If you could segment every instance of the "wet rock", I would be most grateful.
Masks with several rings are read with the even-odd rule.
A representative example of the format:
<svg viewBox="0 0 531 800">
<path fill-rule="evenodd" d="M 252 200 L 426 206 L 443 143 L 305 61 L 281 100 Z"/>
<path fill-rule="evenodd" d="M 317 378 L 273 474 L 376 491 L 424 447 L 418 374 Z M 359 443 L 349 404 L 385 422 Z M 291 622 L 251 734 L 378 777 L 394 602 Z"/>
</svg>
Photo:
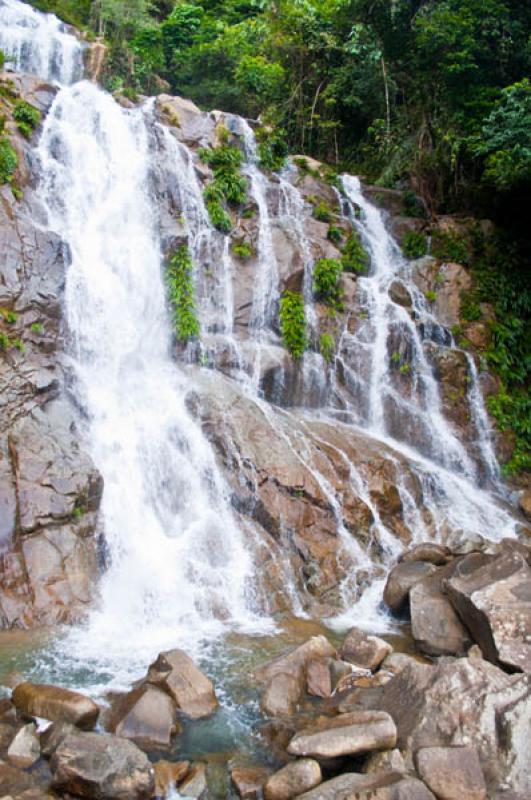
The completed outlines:
<svg viewBox="0 0 531 800">
<path fill-rule="evenodd" d="M 449 329 L 460 323 L 461 312 L 462 294 L 470 289 L 472 285 L 472 279 L 464 267 L 455 263 L 440 263 L 431 258 L 427 257 L 414 262 L 413 267 L 413 280 L 422 292 L 435 291 L 436 297 L 433 303 L 433 310 L 438 321 Z"/>
<path fill-rule="evenodd" d="M 389 287 L 389 295 L 392 301 L 402 306 L 408 308 L 412 307 L 412 299 L 409 291 L 401 281 L 395 279 Z"/>
<path fill-rule="evenodd" d="M 388 643 L 376 636 L 369 635 L 357 628 L 353 628 L 347 635 L 343 643 L 341 650 L 341 657 L 346 661 L 353 664 L 357 667 L 367 669 L 374 671 L 378 668 L 386 656 L 390 654 L 393 648 Z"/>
<path fill-rule="evenodd" d="M 215 127 L 215 121 L 211 115 L 204 113 L 191 101 L 184 98 L 160 94 L 157 98 L 157 110 L 165 122 L 170 125 L 178 139 L 188 145 L 199 145 L 213 144 L 213 139 Z"/>
<path fill-rule="evenodd" d="M 523 557 L 516 552 L 498 558 L 466 575 L 457 575 L 447 581 L 447 592 L 453 605 L 487 658 L 492 661 L 497 660 L 511 668 L 531 672 L 531 570 Z"/>
<path fill-rule="evenodd" d="M 112 715 L 112 721 L 109 727 L 111 731 L 122 737 L 130 739 L 144 749 L 166 748 L 170 746 L 173 735 L 180 732 L 181 728 L 176 716 L 176 709 L 173 699 L 163 690 L 148 684 L 132 691 L 118 701 Z"/>
<path fill-rule="evenodd" d="M 488 790 L 495 791 L 502 783 L 515 792 L 531 793 L 531 778 L 527 767 L 531 754 L 528 731 L 531 720 L 531 688 L 529 675 L 508 675 L 496 666 L 482 659 L 462 658 L 458 659 L 443 659 L 435 666 L 411 662 L 391 681 L 384 686 L 379 707 L 391 713 L 398 729 L 397 744 L 409 765 L 413 765 L 413 755 L 422 747 L 476 746 Z"/>
<path fill-rule="evenodd" d="M 29 768 L 37 761 L 40 756 L 40 751 L 39 740 L 36 734 L 36 728 L 34 724 L 29 724 L 20 729 L 12 741 L 7 752 L 7 757 L 10 763 L 17 767 L 24 768 Z"/>
<path fill-rule="evenodd" d="M 231 779 L 234 786 L 239 797 L 245 800 L 259 800 L 262 796 L 262 791 L 265 784 L 269 777 L 270 771 L 263 767 L 244 767 L 236 768 L 231 771 Z"/>
<path fill-rule="evenodd" d="M 487 793 L 486 787 L 476 749 L 472 747 L 454 747 L 450 748 L 434 747 L 419 749 L 416 754 L 416 762 L 419 775 L 437 797 L 441 800 L 485 800 Z"/>
<path fill-rule="evenodd" d="M 193 720 L 211 715 L 217 708 L 218 704 L 212 682 L 197 668 L 193 662 L 183 651 L 176 649 L 159 654 L 157 659 L 150 667 L 146 679 L 147 683 L 158 686 L 168 693 L 182 712 Z"/>
<path fill-rule="evenodd" d="M 208 788 L 206 774 L 206 766 L 201 763 L 196 763 L 191 767 L 187 776 L 179 785 L 179 794 L 184 797 L 191 798 L 203 798 L 207 796 Z"/>
<path fill-rule="evenodd" d="M 424 542 L 416 545 L 405 551 L 399 558 L 399 562 L 406 562 L 419 561 L 429 563 L 438 566 L 444 565 L 450 560 L 452 556 L 448 547 L 432 542 Z"/>
<path fill-rule="evenodd" d="M 472 643 L 470 636 L 460 620 L 448 598 L 443 591 L 442 583 L 446 567 L 436 574 L 416 584 L 411 590 L 409 596 L 411 619 L 411 633 L 417 645 L 421 651 L 433 656 L 446 655 L 464 655 Z"/>
<path fill-rule="evenodd" d="M 396 743 L 396 730 L 394 722 L 389 714 L 376 711 L 360 711 L 342 715 L 330 721 L 324 730 L 306 729 L 295 735 L 288 747 L 288 753 L 298 756 L 307 756 L 319 759 L 333 758 L 346 755 L 352 755 L 369 751 L 387 749 L 394 747 Z"/>
<path fill-rule="evenodd" d="M 55 686 L 34 684 L 27 682 L 17 685 L 13 692 L 12 700 L 17 709 L 24 714 L 31 716 L 39 717 L 56 722 L 67 722 L 85 730 L 93 728 L 96 723 L 99 713 L 99 708 L 95 702 L 80 693 Z"/>
<path fill-rule="evenodd" d="M 63 792 L 68 792 L 78 796 L 100 800 L 148 800 L 155 790 L 154 771 L 147 757 L 133 742 L 108 734 L 82 733 L 74 733 L 67 736 L 59 746 L 52 757 L 50 764 L 52 775 L 52 786 Z"/>
<path fill-rule="evenodd" d="M 269 683 L 261 699 L 260 707 L 263 713 L 272 717 L 294 714 L 301 696 L 301 679 L 290 674 L 281 673 L 274 676 Z"/>
<path fill-rule="evenodd" d="M 396 565 L 389 574 L 384 591 L 383 599 L 387 606 L 393 610 L 398 611 L 404 607 L 408 598 L 410 591 L 414 585 L 430 575 L 435 574 L 436 568 L 433 564 L 420 561 L 413 561 L 409 562 L 403 562 Z"/>
<path fill-rule="evenodd" d="M 306 667 L 310 661 L 327 657 L 334 658 L 338 656 L 336 650 L 324 636 L 319 635 L 310 638 L 301 645 L 293 649 L 286 654 L 262 665 L 254 670 L 254 678 L 260 682 L 268 681 L 280 674 L 288 674 L 296 677 L 299 681 L 303 680 Z"/>
<path fill-rule="evenodd" d="M 153 765 L 155 778 L 155 795 L 161 798 L 165 798 L 169 790 L 173 790 L 177 788 L 177 784 L 183 780 L 188 773 L 190 765 L 188 761 L 171 762 L 164 760 L 160 760 Z"/>
<path fill-rule="evenodd" d="M 40 742 L 41 754 L 45 757 L 50 758 L 57 748 L 67 736 L 75 731 L 75 726 L 69 723 L 58 722 L 50 725 L 40 734 Z"/>
<path fill-rule="evenodd" d="M 321 767 L 317 761 L 311 759 L 303 758 L 287 765 L 270 777 L 265 784 L 264 793 L 265 800 L 290 800 L 312 789 L 322 782 Z"/>
</svg>

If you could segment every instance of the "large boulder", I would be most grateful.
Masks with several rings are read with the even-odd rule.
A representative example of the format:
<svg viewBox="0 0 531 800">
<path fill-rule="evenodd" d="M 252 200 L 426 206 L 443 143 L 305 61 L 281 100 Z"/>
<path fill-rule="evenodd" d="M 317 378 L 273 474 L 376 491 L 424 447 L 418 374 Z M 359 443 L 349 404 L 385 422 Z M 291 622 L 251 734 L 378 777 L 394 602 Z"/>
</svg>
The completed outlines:
<svg viewBox="0 0 531 800">
<path fill-rule="evenodd" d="M 62 792 L 67 792 L 77 796 L 99 800 L 149 800 L 152 796 L 155 788 L 154 771 L 147 757 L 133 742 L 108 734 L 80 733 L 69 734 L 59 746 L 53 755 L 50 764 L 52 775 L 52 785 Z"/>
<path fill-rule="evenodd" d="M 291 800 L 321 783 L 322 779 L 321 767 L 317 761 L 308 758 L 304 758 L 288 764 L 268 778 L 264 788 L 264 794 L 265 800 Z"/>
<path fill-rule="evenodd" d="M 120 736 L 130 739 L 144 749 L 151 749 L 166 748 L 170 746 L 173 735 L 181 730 L 176 715 L 176 707 L 173 699 L 163 690 L 155 686 L 144 684 L 118 700 L 112 715 L 110 730 Z"/>
<path fill-rule="evenodd" d="M 440 800 L 484 800 L 487 796 L 487 791 L 478 756 L 474 747 L 464 746 L 451 748 L 433 747 L 423 748 L 417 751 L 416 756 L 417 771 L 422 779 Z"/>
<path fill-rule="evenodd" d="M 368 775 L 355 773 L 345 773 L 323 783 L 311 790 L 300 795 L 298 800 L 435 800 L 434 796 L 423 783 L 417 780 L 405 778 L 401 773 L 385 771 Z"/>
<path fill-rule="evenodd" d="M 265 690 L 262 696 L 260 706 L 263 713 L 272 717 L 292 714 L 296 711 L 301 695 L 301 683 L 299 679 L 293 675 L 284 673 L 280 673 L 272 678 Z"/>
<path fill-rule="evenodd" d="M 149 668 L 145 682 L 159 687 L 168 693 L 182 713 L 191 718 L 196 719 L 208 716 L 216 710 L 218 705 L 213 684 L 209 679 L 182 650 L 175 649 L 160 654 L 154 663 Z"/>
<path fill-rule="evenodd" d="M 29 768 L 37 761 L 40 756 L 40 748 L 35 726 L 34 724 L 29 724 L 20 729 L 12 741 L 7 752 L 7 757 L 10 763 L 17 767 L 25 768 Z"/>
<path fill-rule="evenodd" d="M 460 620 L 448 598 L 442 588 L 443 576 L 448 568 L 444 567 L 435 574 L 421 581 L 413 586 L 409 595 L 409 599 L 411 618 L 411 632 L 419 649 L 432 656 L 447 655 L 465 655 L 472 643 L 470 636 Z"/>
<path fill-rule="evenodd" d="M 309 638 L 306 642 L 291 650 L 286 654 L 264 664 L 254 670 L 254 677 L 260 682 L 269 682 L 273 678 L 281 674 L 291 675 L 301 681 L 304 679 L 306 666 L 313 660 L 329 657 L 333 658 L 337 657 L 337 652 L 323 634 Z"/>
<path fill-rule="evenodd" d="M 328 759 L 337 757 L 393 748 L 396 743 L 396 728 L 392 718 L 389 714 L 379 711 L 356 711 L 346 714 L 342 714 L 328 722 L 324 730 L 321 725 L 317 728 L 311 726 L 296 734 L 290 742 L 287 749 L 291 755 L 312 757 L 318 759 Z"/>
<path fill-rule="evenodd" d="M 447 581 L 447 592 L 454 607 L 481 648 L 485 657 L 494 662 L 498 660 L 509 668 L 531 672 L 531 570 L 523 556 L 516 552 L 501 556 L 466 575 L 456 575 Z"/>
<path fill-rule="evenodd" d="M 397 745 L 406 758 L 406 763 L 412 767 L 415 753 L 422 748 L 431 747 L 476 746 L 488 790 L 495 792 L 502 783 L 516 793 L 531 794 L 531 778 L 528 768 L 531 758 L 531 742 L 528 733 L 531 722 L 531 677 L 527 675 L 510 675 L 480 657 L 456 659 L 441 659 L 437 666 L 408 662 L 402 671 L 383 687 L 379 707 L 392 715 L 397 727 Z"/>
<path fill-rule="evenodd" d="M 395 611 L 400 611 L 405 605 L 408 599 L 410 591 L 414 585 L 436 572 L 436 568 L 433 564 L 420 561 L 407 561 L 396 564 L 390 572 L 384 589 L 383 599 L 387 606 Z"/>
<path fill-rule="evenodd" d="M 24 682 L 18 685 L 13 691 L 12 700 L 17 709 L 25 715 L 43 718 L 55 722 L 65 722 L 70 723 L 84 730 L 90 730 L 95 726 L 99 713 L 99 707 L 94 701 L 82 694 L 61 687 Z"/>
</svg>

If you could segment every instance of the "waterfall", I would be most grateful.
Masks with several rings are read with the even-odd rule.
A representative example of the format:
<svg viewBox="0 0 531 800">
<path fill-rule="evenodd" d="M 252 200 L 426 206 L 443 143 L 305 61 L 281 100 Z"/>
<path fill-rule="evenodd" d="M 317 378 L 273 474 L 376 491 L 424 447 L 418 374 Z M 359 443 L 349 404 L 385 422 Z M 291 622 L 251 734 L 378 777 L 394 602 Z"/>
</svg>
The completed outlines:
<svg viewBox="0 0 531 800">
<path fill-rule="evenodd" d="M 17 0 L 0 0 L 0 48 L 6 56 L 6 66 L 19 71 L 36 75 L 44 80 L 53 81 L 66 85 L 72 83 L 83 76 L 83 46 L 79 40 L 69 32 L 67 26 L 62 23 L 53 14 L 42 14 L 28 5 Z"/>
</svg>

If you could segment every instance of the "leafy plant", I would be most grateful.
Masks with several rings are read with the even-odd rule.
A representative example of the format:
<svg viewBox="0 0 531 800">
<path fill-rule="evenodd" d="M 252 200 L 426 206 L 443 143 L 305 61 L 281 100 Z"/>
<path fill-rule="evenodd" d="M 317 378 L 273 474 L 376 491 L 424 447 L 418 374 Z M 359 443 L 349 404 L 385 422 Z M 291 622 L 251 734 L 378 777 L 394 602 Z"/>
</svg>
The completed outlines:
<svg viewBox="0 0 531 800">
<path fill-rule="evenodd" d="M 427 290 L 425 293 L 425 297 L 427 301 L 431 303 L 436 301 L 437 299 L 437 294 L 435 291 L 431 290 Z"/>
<path fill-rule="evenodd" d="M 363 273 L 367 271 L 369 266 L 369 257 L 362 244 L 356 231 L 354 229 L 349 236 L 342 250 L 342 257 L 341 259 L 342 269 L 348 272 Z"/>
<path fill-rule="evenodd" d="M 402 249 L 405 256 L 410 259 L 415 259 L 423 257 L 428 252 L 428 244 L 427 237 L 422 232 L 414 231 L 409 231 L 404 234 L 402 241 Z"/>
<path fill-rule="evenodd" d="M 244 239 L 240 241 L 232 244 L 232 252 L 237 258 L 241 260 L 245 260 L 251 257 L 254 253 L 254 249 L 250 243 Z"/>
<path fill-rule="evenodd" d="M 280 300 L 280 326 L 283 343 L 294 359 L 298 360 L 301 358 L 307 346 L 306 325 L 306 321 L 304 305 L 304 300 L 301 294 L 297 292 L 285 291 Z"/>
<path fill-rule="evenodd" d="M 342 229 L 337 226 L 338 225 L 331 224 L 328 229 L 327 235 L 327 239 L 335 244 L 339 244 L 342 240 L 344 234 L 343 233 Z"/>
<path fill-rule="evenodd" d="M 235 146 L 227 143 L 228 132 L 224 133 L 227 129 L 221 129 L 220 134 L 222 144 L 215 148 L 201 148 L 198 152 L 202 161 L 210 166 L 213 172 L 213 179 L 204 190 L 204 197 L 206 205 L 212 224 L 221 232 L 228 233 L 232 228 L 232 221 L 225 207 L 225 203 L 235 206 L 244 204 L 247 200 L 247 181 L 240 173 L 240 169 L 243 162 L 243 153 Z"/>
<path fill-rule="evenodd" d="M 258 152 L 261 169 L 278 172 L 282 170 L 286 164 L 288 153 L 288 147 L 285 138 L 285 132 L 282 130 L 272 130 L 268 128 L 262 128 L 257 131 L 258 148 Z"/>
<path fill-rule="evenodd" d="M 435 231 L 432 233 L 431 248 L 431 254 L 436 258 L 442 261 L 458 263 L 467 266 L 470 262 L 470 244 L 467 237 L 453 232 Z"/>
<path fill-rule="evenodd" d="M 424 207 L 421 201 L 414 192 L 410 190 L 403 191 L 402 199 L 404 211 L 404 214 L 409 217 L 419 218 L 423 218 L 426 216 Z"/>
<path fill-rule="evenodd" d="M 330 223 L 334 216 L 326 201 L 320 198 L 314 207 L 313 212 L 313 217 L 317 220 L 326 223 Z"/>
<path fill-rule="evenodd" d="M 169 297 L 173 310 L 174 327 L 177 337 L 180 341 L 185 342 L 198 337 L 200 332 L 199 322 L 196 313 L 193 279 L 193 267 L 192 260 L 187 247 L 183 245 L 178 248 L 169 261 L 166 271 L 166 282 L 168 287 Z"/>
<path fill-rule="evenodd" d="M 9 141 L 6 137 L 0 137 L 0 184 L 9 183 L 12 181 L 13 175 L 18 165 L 18 157 L 16 152 Z"/>
<path fill-rule="evenodd" d="M 340 281 L 342 269 L 342 264 L 338 259 L 324 258 L 318 260 L 314 266 L 313 277 L 313 292 L 316 299 L 331 305 L 337 306 L 341 300 L 341 292 Z"/>
<path fill-rule="evenodd" d="M 42 334 L 44 329 L 43 324 L 39 322 L 36 322 L 31 325 L 31 331 L 36 334 Z"/>
<path fill-rule="evenodd" d="M 39 110 L 24 100 L 20 100 L 16 102 L 13 111 L 13 116 L 18 128 L 25 137 L 29 139 L 32 133 L 37 127 L 39 124 L 41 116 Z"/>
<path fill-rule="evenodd" d="M 207 212 L 211 221 L 215 228 L 224 233 L 229 233 L 232 229 L 232 222 L 231 217 L 220 202 L 216 200 L 211 200 L 206 203 Z"/>
<path fill-rule="evenodd" d="M 324 333 L 320 335 L 319 342 L 319 346 L 320 352 L 326 362 L 329 363 L 331 362 L 334 354 L 336 345 L 334 337 L 328 333 Z"/>
</svg>

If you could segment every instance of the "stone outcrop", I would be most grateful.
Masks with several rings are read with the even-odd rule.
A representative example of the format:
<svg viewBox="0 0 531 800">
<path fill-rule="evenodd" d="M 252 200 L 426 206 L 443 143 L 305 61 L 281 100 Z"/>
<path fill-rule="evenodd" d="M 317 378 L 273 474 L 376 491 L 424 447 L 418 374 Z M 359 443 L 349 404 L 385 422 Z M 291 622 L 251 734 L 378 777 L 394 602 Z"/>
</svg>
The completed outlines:
<svg viewBox="0 0 531 800">
<path fill-rule="evenodd" d="M 181 650 L 175 649 L 160 654 L 154 663 L 150 666 L 146 679 L 146 683 L 159 687 L 170 696 L 178 708 L 185 716 L 195 719 L 211 715 L 217 708 L 218 704 L 212 682 L 200 671 L 189 657 Z"/>
<path fill-rule="evenodd" d="M 139 747 L 149 750 L 169 748 L 174 734 L 179 733 L 181 728 L 176 716 L 176 706 L 174 700 L 164 691 L 155 686 L 145 684 L 120 698 L 113 712 L 110 730 L 120 736 L 134 741 Z"/>
<path fill-rule="evenodd" d="M 40 685 L 26 682 L 18 685 L 13 692 L 12 700 L 16 708 L 25 715 L 39 717 L 55 722 L 64 722 L 73 724 L 82 729 L 89 730 L 95 726 L 99 713 L 99 708 L 97 704 L 83 694 L 52 685 Z"/>
<path fill-rule="evenodd" d="M 419 775 L 439 800 L 485 800 L 487 792 L 477 753 L 474 747 L 463 746 L 450 748 L 434 747 L 421 748 L 416 754 L 416 762 Z"/>
</svg>

